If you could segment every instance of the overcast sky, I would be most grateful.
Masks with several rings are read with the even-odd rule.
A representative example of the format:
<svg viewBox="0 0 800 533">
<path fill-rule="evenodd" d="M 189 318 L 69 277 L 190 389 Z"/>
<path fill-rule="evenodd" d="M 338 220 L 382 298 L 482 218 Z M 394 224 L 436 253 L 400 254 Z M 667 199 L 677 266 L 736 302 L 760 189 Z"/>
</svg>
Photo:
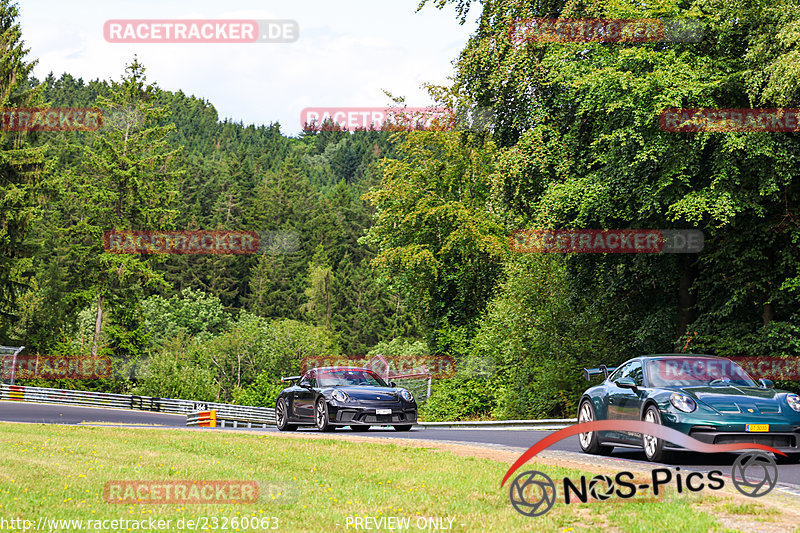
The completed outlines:
<svg viewBox="0 0 800 533">
<path fill-rule="evenodd" d="M 440 11 L 429 5 L 415 14 L 419 0 L 252 0 L 73 0 L 19 0 L 23 38 L 30 51 L 28 58 L 40 60 L 34 74 L 41 80 L 51 71 L 58 77 L 64 71 L 88 81 L 97 78 L 118 80 L 135 53 L 147 69 L 148 80 L 167 90 L 179 91 L 209 100 L 222 117 L 255 125 L 279 121 L 283 133 L 295 136 L 300 130 L 300 113 L 303 108 L 335 106 L 348 107 L 385 106 L 390 103 L 381 88 L 406 98 L 407 105 L 414 107 L 433 104 L 421 86 L 425 82 L 444 84 L 453 73 L 452 63 L 475 28 L 481 5 L 475 4 L 465 25 L 458 25 L 453 5 Z M 112 19 L 293 19 L 300 25 L 299 39 L 294 43 L 208 44 L 139 44 L 106 42 L 103 35 L 104 21 Z"/>
</svg>

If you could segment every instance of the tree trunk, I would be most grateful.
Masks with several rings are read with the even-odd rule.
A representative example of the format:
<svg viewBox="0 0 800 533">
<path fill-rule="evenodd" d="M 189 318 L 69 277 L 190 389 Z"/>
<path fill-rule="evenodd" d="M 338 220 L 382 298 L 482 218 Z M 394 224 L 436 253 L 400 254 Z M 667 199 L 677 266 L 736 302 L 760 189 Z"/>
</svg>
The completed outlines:
<svg viewBox="0 0 800 533">
<path fill-rule="evenodd" d="M 103 298 L 102 293 L 98 298 L 98 308 L 95 329 L 92 348 L 92 357 L 95 358 L 97 357 L 98 346 L 102 328 L 103 312 Z"/>
<path fill-rule="evenodd" d="M 331 293 L 330 295 L 332 281 L 332 277 L 329 269 L 325 277 L 325 289 L 326 311 L 326 325 L 329 330 L 331 327 L 332 310 L 331 307 Z"/>
<path fill-rule="evenodd" d="M 677 320 L 676 343 L 675 347 L 676 351 L 682 348 L 678 339 L 682 337 L 686 334 L 688 326 L 695 318 L 695 312 L 694 307 L 697 302 L 697 294 L 691 288 L 697 276 L 696 259 L 696 254 L 681 254 L 678 259 L 678 263 L 680 274 L 680 278 L 678 294 L 678 307 Z"/>
<path fill-rule="evenodd" d="M 763 325 L 766 326 L 774 320 L 774 309 L 772 303 L 768 302 L 763 305 L 763 311 L 762 315 L 763 321 Z"/>
</svg>

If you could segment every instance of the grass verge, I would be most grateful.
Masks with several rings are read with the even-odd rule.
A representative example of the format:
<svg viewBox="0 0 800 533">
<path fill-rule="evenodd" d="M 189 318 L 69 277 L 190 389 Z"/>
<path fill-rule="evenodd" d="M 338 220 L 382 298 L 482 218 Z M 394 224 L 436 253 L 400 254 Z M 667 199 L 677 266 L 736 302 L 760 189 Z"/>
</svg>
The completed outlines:
<svg viewBox="0 0 800 533">
<path fill-rule="evenodd" d="M 520 515 L 509 505 L 508 484 L 501 490 L 499 483 L 510 464 L 483 458 L 463 457 L 420 447 L 346 441 L 334 436 L 329 439 L 307 439 L 216 431 L 188 431 L 20 424 L 0 424 L 0 520 L 0 529 L 9 529 L 9 519 L 31 520 L 35 529 L 39 519 L 83 520 L 83 528 L 49 528 L 61 531 L 150 531 L 140 527 L 117 528 L 87 527 L 87 520 L 171 520 L 169 531 L 179 531 L 178 522 L 206 517 L 205 528 L 198 524 L 192 530 L 264 531 L 269 530 L 307 532 L 347 530 L 348 517 L 409 517 L 409 529 L 435 531 L 434 526 L 452 531 L 620 532 L 684 532 L 735 531 L 728 523 L 724 529 L 715 519 L 716 508 L 727 508 L 729 514 L 759 512 L 754 506 L 743 506 L 729 497 L 699 493 L 692 495 L 666 494 L 664 498 L 640 497 L 567 505 L 558 501 L 548 514 L 534 519 Z M 105 502 L 103 490 L 108 481 L 231 480 L 255 481 L 272 490 L 263 490 L 257 502 L 246 504 L 122 504 Z M 576 480 L 586 472 L 538 463 L 527 468 L 544 472 L 557 482 L 566 476 Z M 268 518 L 256 527 L 233 527 L 231 517 Z"/>
</svg>

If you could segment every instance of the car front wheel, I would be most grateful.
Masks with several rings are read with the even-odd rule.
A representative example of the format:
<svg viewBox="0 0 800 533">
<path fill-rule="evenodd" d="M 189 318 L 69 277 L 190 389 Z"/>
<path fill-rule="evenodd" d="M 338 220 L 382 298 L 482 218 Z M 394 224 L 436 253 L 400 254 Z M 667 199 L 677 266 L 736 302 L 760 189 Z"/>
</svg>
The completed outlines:
<svg viewBox="0 0 800 533">
<path fill-rule="evenodd" d="M 276 408 L 276 425 L 279 431 L 292 431 L 296 430 L 298 426 L 293 424 L 288 424 L 288 406 L 285 398 L 280 398 L 277 403 Z"/>
<path fill-rule="evenodd" d="M 646 435 L 642 435 L 643 446 L 646 457 L 650 462 L 661 462 L 664 458 L 664 441 L 656 437 Z M 644 421 L 658 424 L 661 425 L 661 419 L 659 411 L 655 406 L 651 405 L 647 409 L 644 416 Z"/>
<path fill-rule="evenodd" d="M 588 432 L 579 434 L 579 443 L 584 453 L 604 455 L 610 454 L 614 447 L 610 446 L 600 445 L 598 432 Z M 579 410 L 578 423 L 592 422 L 596 420 L 596 414 L 592 402 L 586 398 L 581 404 Z"/>
<path fill-rule="evenodd" d="M 315 423 L 318 430 L 326 432 L 334 430 L 334 426 L 330 424 L 327 405 L 323 398 L 317 401 L 315 409 Z"/>
</svg>

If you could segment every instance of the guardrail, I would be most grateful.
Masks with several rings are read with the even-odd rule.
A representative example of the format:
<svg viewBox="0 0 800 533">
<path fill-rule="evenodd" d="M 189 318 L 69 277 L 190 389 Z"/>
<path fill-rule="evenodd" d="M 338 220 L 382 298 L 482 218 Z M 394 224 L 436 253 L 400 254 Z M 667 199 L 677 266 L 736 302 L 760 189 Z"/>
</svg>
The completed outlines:
<svg viewBox="0 0 800 533">
<path fill-rule="evenodd" d="M 120 394 L 0 384 L 0 400 L 66 404 L 151 411 L 166 413 L 187 415 L 187 426 L 193 426 L 189 421 L 202 412 L 216 411 L 216 427 L 248 428 L 274 426 L 276 422 L 274 409 L 261 407 L 243 406 L 229 404 Z M 576 423 L 577 419 L 566 419 L 486 421 L 464 422 L 417 422 L 416 427 L 435 429 L 530 429 L 547 430 L 562 429 Z"/>
<path fill-rule="evenodd" d="M 210 427 L 216 427 L 217 418 L 216 415 L 216 411 L 213 410 L 209 411 L 203 411 L 195 413 L 187 414 L 187 426 Z"/>
<path fill-rule="evenodd" d="M 424 428 L 437 429 L 517 429 L 522 430 L 529 429 L 546 430 L 563 429 L 578 422 L 576 418 L 569 419 L 518 420 L 488 421 L 460 422 L 418 422 L 417 425 Z"/>
<path fill-rule="evenodd" d="M 236 428 L 246 428 L 260 427 L 264 428 L 276 425 L 275 418 L 274 409 L 264 408 L 255 408 L 251 407 L 249 413 L 242 413 L 234 414 L 217 411 L 212 411 L 215 415 L 215 419 L 216 425 L 210 427 L 227 428 L 225 427 Z M 204 413 L 202 412 L 187 414 L 187 426 L 197 425 L 196 422 Z"/>
<path fill-rule="evenodd" d="M 96 392 L 0 384 L 0 400 L 7 400 L 46 403 L 53 403 L 151 411 L 174 414 L 195 414 L 202 411 L 217 411 L 218 427 L 265 427 L 276 424 L 274 409 L 212 402 L 200 402 L 187 400 Z"/>
</svg>

